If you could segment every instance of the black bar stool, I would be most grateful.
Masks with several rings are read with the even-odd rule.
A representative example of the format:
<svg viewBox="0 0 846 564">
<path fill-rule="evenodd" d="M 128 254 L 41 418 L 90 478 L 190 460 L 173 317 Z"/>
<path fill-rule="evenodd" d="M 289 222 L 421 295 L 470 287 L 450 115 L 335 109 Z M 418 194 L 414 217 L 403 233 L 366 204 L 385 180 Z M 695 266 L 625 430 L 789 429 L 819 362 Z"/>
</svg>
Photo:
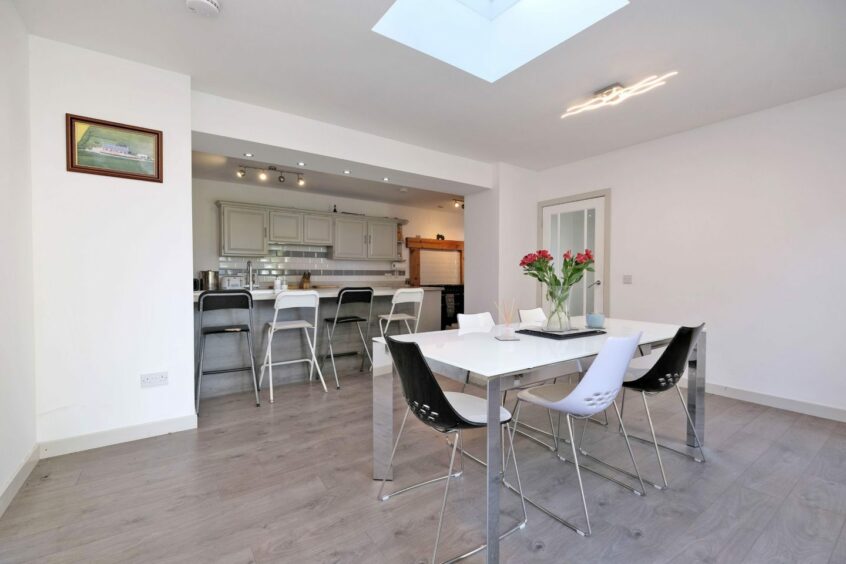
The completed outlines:
<svg viewBox="0 0 846 564">
<path fill-rule="evenodd" d="M 354 323 L 360 336 L 364 351 L 362 358 L 362 368 L 363 370 L 365 357 L 369 360 L 372 367 L 372 360 L 366 338 L 369 334 L 372 312 L 372 305 L 374 290 L 369 287 L 347 287 L 340 290 L 338 295 L 337 306 L 334 318 L 324 318 L 324 328 L 336 383 L 336 388 L 340 389 L 339 381 L 335 361 L 335 354 L 333 349 L 332 342 L 337 326 Z M 368 310 L 367 318 L 356 315 L 341 315 L 344 304 L 360 303 L 367 304 Z M 366 323 L 366 329 L 363 333 L 360 323 Z M 325 353 L 320 359 L 325 359 Z M 340 353 L 344 354 L 356 354 L 354 353 Z"/>
<path fill-rule="evenodd" d="M 200 343 L 200 348 L 196 382 L 196 413 L 199 414 L 201 382 L 204 374 L 216 374 L 246 371 L 251 371 L 256 401 L 256 406 L 260 405 L 256 376 L 254 352 L 251 334 L 253 319 L 252 313 L 253 301 L 252 295 L 247 290 L 219 290 L 202 292 L 198 300 Z M 250 358 L 250 366 L 208 370 L 203 370 L 204 355 L 206 338 L 210 335 L 246 335 Z M 248 310 L 248 324 L 236 324 L 204 326 L 203 321 L 204 312 L 216 310 Z"/>
</svg>

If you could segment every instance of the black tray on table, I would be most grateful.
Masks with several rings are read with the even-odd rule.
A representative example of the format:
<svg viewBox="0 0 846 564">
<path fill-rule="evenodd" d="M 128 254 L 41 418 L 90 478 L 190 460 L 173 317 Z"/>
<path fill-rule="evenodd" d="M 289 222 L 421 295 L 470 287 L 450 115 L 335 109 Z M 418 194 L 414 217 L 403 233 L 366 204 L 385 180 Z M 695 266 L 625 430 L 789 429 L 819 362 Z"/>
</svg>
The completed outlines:
<svg viewBox="0 0 846 564">
<path fill-rule="evenodd" d="M 548 332 L 539 330 L 523 329 L 521 330 L 517 330 L 516 333 L 557 340 L 565 340 L 600 335 L 605 334 L 606 331 L 599 329 L 589 329 L 558 333 Z"/>
</svg>

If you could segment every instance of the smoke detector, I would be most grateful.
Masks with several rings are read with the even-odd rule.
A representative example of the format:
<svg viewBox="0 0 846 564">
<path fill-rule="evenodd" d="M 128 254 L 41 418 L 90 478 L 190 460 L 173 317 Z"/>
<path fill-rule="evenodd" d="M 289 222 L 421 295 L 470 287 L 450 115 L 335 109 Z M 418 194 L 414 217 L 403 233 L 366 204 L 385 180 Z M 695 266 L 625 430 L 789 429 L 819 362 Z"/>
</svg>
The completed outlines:
<svg viewBox="0 0 846 564">
<path fill-rule="evenodd" d="M 186 0 L 186 7 L 193 12 L 199 15 L 207 17 L 214 17 L 218 15 L 220 11 L 220 4 L 218 0 Z"/>
</svg>

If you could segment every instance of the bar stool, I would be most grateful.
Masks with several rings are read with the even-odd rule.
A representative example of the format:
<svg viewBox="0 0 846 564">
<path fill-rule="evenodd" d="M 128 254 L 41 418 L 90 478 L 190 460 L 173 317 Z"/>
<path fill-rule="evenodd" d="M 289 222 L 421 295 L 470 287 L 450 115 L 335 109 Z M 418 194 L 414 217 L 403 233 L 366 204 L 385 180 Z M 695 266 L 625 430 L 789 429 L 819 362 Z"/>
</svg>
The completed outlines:
<svg viewBox="0 0 846 564">
<path fill-rule="evenodd" d="M 641 394 L 651 434 L 651 441 L 631 434 L 631 438 L 654 446 L 663 482 L 663 488 L 653 483 L 654 487 L 661 489 L 668 488 L 668 482 L 660 453 L 661 448 L 686 456 L 701 464 L 705 462 L 704 451 L 681 392 L 677 384 L 683 374 L 700 334 L 704 327 L 704 323 L 696 327 L 680 327 L 678 331 L 654 365 L 648 370 L 629 369 L 623 384 L 622 411 L 625 407 L 625 391 L 632 390 Z M 662 444 L 657 441 L 656 435 L 646 396 L 655 395 L 672 389 L 676 389 L 689 426 L 693 433 L 699 453 L 698 457 Z"/>
<path fill-rule="evenodd" d="M 629 490 L 638 495 L 645 495 L 643 484 L 616 401 L 616 397 L 622 388 L 624 376 L 641 337 L 640 333 L 632 336 L 608 338 L 595 360 L 583 378 L 572 391 L 562 397 L 558 385 L 541 386 L 519 391 L 514 420 L 518 421 L 522 403 L 529 403 L 544 408 L 557 411 L 565 415 L 573 458 L 572 462 L 560 456 L 557 449 L 559 443 L 556 439 L 556 455 L 562 461 L 571 462 L 575 465 L 587 527 L 586 532 L 530 498 L 526 497 L 527 501 L 555 520 L 583 536 L 590 536 L 591 529 L 581 473 L 582 466 L 579 461 L 576 444 L 573 438 L 573 419 L 584 419 L 587 427 L 587 419 L 613 405 L 620 421 L 621 429 L 641 490 L 636 489 L 611 477 L 584 466 L 584 468 Z M 512 436 L 517 425 L 511 427 Z M 513 449 L 513 438 L 511 444 Z"/>
<path fill-rule="evenodd" d="M 278 294 L 275 301 L 273 321 L 266 324 L 267 347 L 259 379 L 259 388 L 263 380 L 265 367 L 268 371 L 270 384 L 270 402 L 274 404 L 274 392 L 272 367 L 274 366 L 305 362 L 309 364 L 309 380 L 313 380 L 313 372 L 316 367 L 322 385 L 325 393 L 327 389 L 320 367 L 318 366 L 315 352 L 316 348 L 319 302 L 319 294 L 313 290 L 303 291 L 285 291 Z M 274 335 L 280 331 L 295 330 L 302 329 L 304 335 L 311 354 L 310 357 L 298 359 L 272 362 L 272 343 Z M 313 309 L 314 315 L 313 322 L 301 319 L 278 321 L 279 311 L 298 308 Z M 312 329 L 312 336 L 309 335 L 308 329 Z"/>
<path fill-rule="evenodd" d="M 369 334 L 372 313 L 373 289 L 369 287 L 348 287 L 340 290 L 338 296 L 337 307 L 334 318 L 324 318 L 324 331 L 334 374 L 336 382 L 336 389 L 340 389 L 339 381 L 335 361 L 335 355 L 332 344 L 336 329 L 339 324 L 343 325 L 354 323 L 359 333 L 364 350 L 362 357 L 362 370 L 365 357 L 369 360 L 372 367 L 372 359 L 367 344 L 366 338 Z M 355 315 L 340 315 L 344 304 L 360 303 L 367 304 L 368 310 L 367 318 Z M 366 323 L 366 331 L 362 332 L 360 323 Z M 321 361 L 325 359 L 325 355 L 321 355 Z"/>
<path fill-rule="evenodd" d="M 404 343 L 388 337 L 386 341 L 402 385 L 403 394 L 407 407 L 389 461 L 389 468 L 392 468 L 394 459 L 409 413 L 413 413 L 422 423 L 447 436 L 453 435 L 453 439 L 448 474 L 403 488 L 383 496 L 386 478 L 382 480 L 377 499 L 384 502 L 395 496 L 442 480 L 446 480 L 431 562 L 436 563 L 440 535 L 451 481 L 462 474 L 463 470 L 453 473 L 457 445 L 462 441 L 461 436 L 462 430 L 485 428 L 487 420 L 487 403 L 485 399 L 458 392 L 443 392 L 416 343 Z M 515 452 L 514 457 L 515 474 L 522 507 L 523 518 L 517 525 L 500 535 L 501 539 L 526 526 L 527 517 Z M 512 416 L 507 409 L 500 407 L 499 416 L 500 426 L 507 425 Z M 453 562 L 468 557 L 485 549 L 487 545 L 482 545 L 446 562 Z M 513 453 L 513 444 L 509 443 L 509 459 L 503 466 L 501 477 L 504 481 Z M 511 441 L 513 435 L 505 433 Z"/>
<path fill-rule="evenodd" d="M 416 333 L 417 331 L 422 310 L 422 304 L 424 297 L 424 290 L 420 288 L 399 288 L 394 294 L 392 301 L 392 306 L 389 314 L 379 315 L 379 324 L 381 336 L 384 338 L 388 331 L 388 327 L 392 321 L 403 321 L 409 333 Z M 399 312 L 395 313 L 395 309 L 398 304 L 404 304 L 409 303 L 414 304 L 414 315 Z M 409 320 L 414 322 L 414 329 L 412 330 L 409 324 Z"/>
<path fill-rule="evenodd" d="M 206 291 L 200 294 L 198 301 L 200 341 L 199 359 L 197 368 L 195 410 L 199 414 L 201 384 L 203 374 L 216 374 L 247 371 L 251 372 L 255 394 L 256 406 L 260 405 L 255 369 L 255 360 L 252 343 L 251 330 L 253 319 L 252 313 L 253 301 L 252 295 L 247 290 L 221 290 L 217 291 Z M 251 366 L 209 370 L 203 369 L 206 338 L 211 335 L 246 335 L 250 358 Z M 248 324 L 234 324 L 207 326 L 203 325 L 204 313 L 216 310 L 248 310 Z"/>
</svg>

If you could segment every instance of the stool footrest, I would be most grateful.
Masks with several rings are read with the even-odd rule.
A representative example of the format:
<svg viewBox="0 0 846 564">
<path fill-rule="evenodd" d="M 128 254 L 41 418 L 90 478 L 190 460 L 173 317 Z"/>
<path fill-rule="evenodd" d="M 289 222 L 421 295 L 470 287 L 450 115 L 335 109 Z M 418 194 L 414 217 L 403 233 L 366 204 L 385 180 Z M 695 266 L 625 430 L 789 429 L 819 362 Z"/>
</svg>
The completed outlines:
<svg viewBox="0 0 846 564">
<path fill-rule="evenodd" d="M 231 373 L 233 372 L 252 371 L 252 366 L 246 366 L 244 367 L 231 368 L 208 370 L 203 370 L 202 375 L 216 374 Z"/>
</svg>

